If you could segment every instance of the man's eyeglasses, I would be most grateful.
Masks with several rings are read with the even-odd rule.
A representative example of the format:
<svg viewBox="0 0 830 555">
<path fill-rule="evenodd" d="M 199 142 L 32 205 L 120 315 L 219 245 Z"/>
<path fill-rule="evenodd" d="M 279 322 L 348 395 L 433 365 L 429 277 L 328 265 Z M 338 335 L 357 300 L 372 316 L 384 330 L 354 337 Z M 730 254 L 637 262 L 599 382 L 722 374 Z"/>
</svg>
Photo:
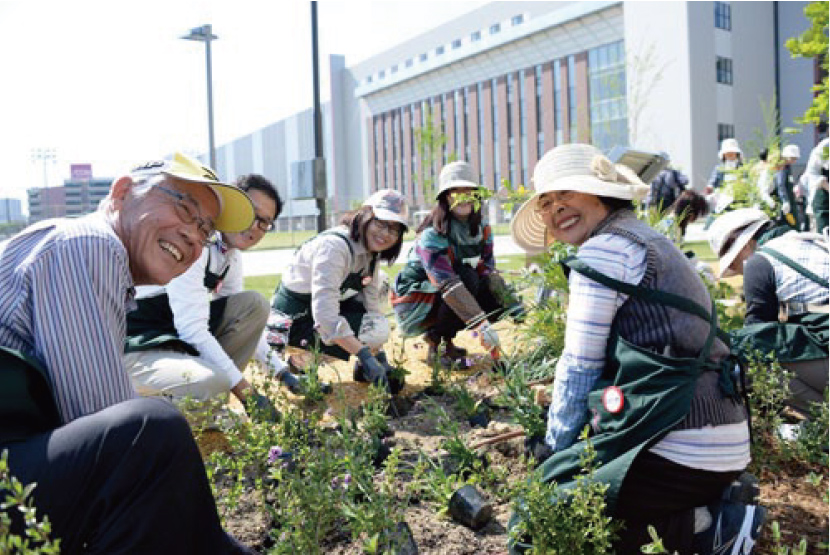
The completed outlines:
<svg viewBox="0 0 830 555">
<path fill-rule="evenodd" d="M 261 231 L 266 232 L 272 231 L 275 227 L 275 221 L 270 219 L 265 218 L 255 214 L 254 223 L 257 228 Z"/>
<path fill-rule="evenodd" d="M 401 236 L 403 232 L 402 226 L 398 223 L 392 222 L 388 222 L 377 219 L 373 219 L 372 223 L 378 231 L 382 231 L 389 235 L 397 238 Z"/>
<path fill-rule="evenodd" d="M 201 236 L 201 241 L 202 246 L 206 246 L 215 230 L 214 223 L 200 216 L 199 210 L 195 201 L 191 196 L 160 185 L 155 185 L 153 188 L 163 192 L 175 199 L 174 205 L 177 217 L 185 224 L 196 223 L 199 232 Z"/>
</svg>

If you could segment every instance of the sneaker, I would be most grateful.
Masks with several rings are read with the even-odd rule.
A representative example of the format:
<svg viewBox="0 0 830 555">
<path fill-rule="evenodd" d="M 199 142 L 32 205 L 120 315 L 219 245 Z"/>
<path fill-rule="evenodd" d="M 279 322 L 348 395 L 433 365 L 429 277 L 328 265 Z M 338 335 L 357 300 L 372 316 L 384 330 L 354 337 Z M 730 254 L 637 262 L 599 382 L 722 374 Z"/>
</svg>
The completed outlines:
<svg viewBox="0 0 830 555">
<path fill-rule="evenodd" d="M 759 481 L 755 476 L 747 472 L 743 472 L 724 492 L 722 496 L 722 500 L 749 505 L 758 503 L 760 492 Z"/>
<path fill-rule="evenodd" d="M 702 532 L 695 534 L 693 544 L 693 552 L 699 555 L 747 555 L 753 553 L 755 544 L 759 537 L 767 512 L 766 508 L 759 505 L 749 505 L 720 500 L 707 507 L 713 518 L 711 524 Z"/>
</svg>

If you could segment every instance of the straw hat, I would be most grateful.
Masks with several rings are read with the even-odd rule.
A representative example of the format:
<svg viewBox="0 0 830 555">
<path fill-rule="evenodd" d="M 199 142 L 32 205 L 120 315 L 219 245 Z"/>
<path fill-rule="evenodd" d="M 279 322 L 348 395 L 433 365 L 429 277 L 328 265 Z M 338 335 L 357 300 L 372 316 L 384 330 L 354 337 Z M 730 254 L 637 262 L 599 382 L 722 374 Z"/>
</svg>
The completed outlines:
<svg viewBox="0 0 830 555">
<path fill-rule="evenodd" d="M 733 138 L 727 138 L 722 141 L 718 154 L 718 158 L 722 159 L 726 153 L 736 153 L 741 157 L 743 153 L 737 140 Z"/>
<path fill-rule="evenodd" d="M 394 221 L 400 223 L 408 229 L 409 225 L 408 220 L 409 212 L 405 199 L 402 194 L 397 191 L 390 189 L 382 189 L 377 191 L 367 198 L 363 205 L 371 207 L 375 218 L 386 221 Z"/>
<path fill-rule="evenodd" d="M 739 253 L 761 227 L 770 220 L 763 211 L 756 208 L 745 208 L 729 212 L 721 216 L 714 221 L 708 231 L 708 238 L 711 249 L 719 258 L 719 270 L 718 277 L 728 277 L 737 274 L 729 268 Z M 724 248 L 732 237 L 736 238 L 724 252 Z"/>
<path fill-rule="evenodd" d="M 448 164 L 443 167 L 439 175 L 439 188 L 435 195 L 436 201 L 444 191 L 454 188 L 466 188 L 475 189 L 480 186 L 477 181 L 477 177 L 471 165 L 464 161 L 456 161 Z"/>
<path fill-rule="evenodd" d="M 545 252 L 547 231 L 542 215 L 535 211 L 538 198 L 543 194 L 554 191 L 574 191 L 593 195 L 599 197 L 609 197 L 630 200 L 641 200 L 649 191 L 649 186 L 643 183 L 629 167 L 619 164 L 614 164 L 594 146 L 585 144 L 567 144 L 558 146 L 546 153 L 535 166 L 533 176 L 534 195 L 522 205 L 511 222 L 511 234 L 515 242 L 528 253 L 535 254 Z"/>
<path fill-rule="evenodd" d="M 248 230 L 252 225 L 254 218 L 254 209 L 251 201 L 245 192 L 232 185 L 220 182 L 215 172 L 209 167 L 202 165 L 199 161 L 180 153 L 175 153 L 172 159 L 146 162 L 131 169 L 129 173 L 132 178 L 146 178 L 158 174 L 163 174 L 184 181 L 208 186 L 216 196 L 219 202 L 220 208 L 219 216 L 215 219 L 214 224 L 216 230 L 226 232 L 240 232 Z"/>
</svg>

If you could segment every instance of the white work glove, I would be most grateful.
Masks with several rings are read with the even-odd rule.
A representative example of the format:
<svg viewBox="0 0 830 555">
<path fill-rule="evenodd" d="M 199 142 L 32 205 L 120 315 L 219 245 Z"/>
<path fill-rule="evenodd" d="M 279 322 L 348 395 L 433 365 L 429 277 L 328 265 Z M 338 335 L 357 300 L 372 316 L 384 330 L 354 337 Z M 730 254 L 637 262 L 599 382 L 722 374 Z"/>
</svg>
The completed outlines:
<svg viewBox="0 0 830 555">
<path fill-rule="evenodd" d="M 785 201 L 782 205 L 782 212 L 785 214 L 789 214 L 791 211 L 791 207 L 789 202 Z"/>
<path fill-rule="evenodd" d="M 476 330 L 478 332 L 481 344 L 486 350 L 491 350 L 500 346 L 500 340 L 497 331 L 492 326 L 489 321 L 485 320 L 480 324 Z"/>
</svg>

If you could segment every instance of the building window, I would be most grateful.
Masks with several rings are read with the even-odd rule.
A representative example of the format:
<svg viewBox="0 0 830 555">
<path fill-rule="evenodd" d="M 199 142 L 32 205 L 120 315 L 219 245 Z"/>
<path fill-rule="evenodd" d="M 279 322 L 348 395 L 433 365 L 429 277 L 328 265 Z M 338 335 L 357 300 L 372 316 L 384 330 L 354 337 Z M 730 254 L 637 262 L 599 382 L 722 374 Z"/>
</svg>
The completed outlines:
<svg viewBox="0 0 830 555">
<path fill-rule="evenodd" d="M 489 33 L 492 35 L 500 32 L 500 25 L 501 24 L 498 23 L 491 25 L 489 29 Z"/>
<path fill-rule="evenodd" d="M 500 182 L 501 174 L 499 143 L 498 92 L 497 79 L 491 79 L 491 95 L 492 125 L 493 149 L 493 165 L 494 175 L 493 190 L 497 190 Z"/>
<path fill-rule="evenodd" d="M 426 53 L 422 53 L 419 57 L 419 61 L 423 62 L 427 60 L 428 58 L 428 54 Z"/>
<path fill-rule="evenodd" d="M 379 70 L 378 77 L 379 79 L 383 79 L 385 76 L 385 70 L 381 70 L 380 72 Z"/>
<path fill-rule="evenodd" d="M 725 139 L 735 137 L 734 124 L 727 124 L 719 123 L 717 127 L 718 136 L 717 140 L 718 144 Z"/>
<path fill-rule="evenodd" d="M 561 89 L 561 76 L 560 61 L 558 60 L 553 62 L 553 88 L 555 143 L 557 145 L 564 143 L 563 130 L 563 113 Z"/>
<path fill-rule="evenodd" d="M 542 96 L 543 92 L 542 77 L 542 66 L 538 64 L 535 68 L 535 99 L 536 113 L 537 145 L 536 157 L 537 159 L 542 156 L 543 152 L 544 136 L 543 127 L 543 109 Z"/>
<path fill-rule="evenodd" d="M 511 23 L 513 26 L 521 24 L 524 20 L 524 15 L 522 14 L 512 16 Z"/>
<path fill-rule="evenodd" d="M 471 32 L 470 38 L 471 42 L 476 42 L 480 40 L 481 38 L 481 33 L 480 31 L 476 31 L 472 33 Z"/>
<path fill-rule="evenodd" d="M 408 68 L 413 66 L 413 60 L 410 58 L 405 61 L 405 67 Z"/>
<path fill-rule="evenodd" d="M 589 111 L 591 135 L 591 142 L 601 150 L 605 151 L 616 145 L 624 145 L 628 143 L 625 61 L 623 42 L 619 41 L 594 48 L 588 51 L 588 67 Z"/>
<path fill-rule="evenodd" d="M 733 81 L 732 60 L 729 58 L 721 57 L 717 57 L 716 66 L 717 82 L 726 85 L 732 85 Z"/>
<path fill-rule="evenodd" d="M 366 79 L 366 83 L 371 83 L 373 82 L 373 78 L 370 74 Z"/>
<path fill-rule="evenodd" d="M 730 31 L 731 29 L 731 5 L 727 2 L 722 2 L 716 1 L 714 4 L 714 11 L 715 27 L 723 30 Z"/>
<path fill-rule="evenodd" d="M 518 94 L 520 118 L 519 119 L 519 127 L 520 147 L 521 151 L 520 156 L 521 164 L 519 174 L 522 184 L 528 184 L 528 153 L 527 124 L 527 113 L 525 83 L 525 70 L 519 71 L 519 81 Z"/>
<path fill-rule="evenodd" d="M 577 142 L 577 109 L 576 88 L 575 55 L 569 55 L 567 59 L 568 93 L 569 119 L 569 142 Z"/>
<path fill-rule="evenodd" d="M 397 73 L 398 69 L 398 67 L 397 65 L 393 65 L 391 68 L 391 69 L 390 73 L 393 74 Z"/>
<path fill-rule="evenodd" d="M 461 47 L 462 44 L 460 39 L 454 39 L 452 43 L 452 47 L 453 49 L 457 49 Z"/>
<path fill-rule="evenodd" d="M 440 46 L 435 49 L 435 54 L 438 56 L 443 54 L 445 50 L 444 46 Z"/>
</svg>

